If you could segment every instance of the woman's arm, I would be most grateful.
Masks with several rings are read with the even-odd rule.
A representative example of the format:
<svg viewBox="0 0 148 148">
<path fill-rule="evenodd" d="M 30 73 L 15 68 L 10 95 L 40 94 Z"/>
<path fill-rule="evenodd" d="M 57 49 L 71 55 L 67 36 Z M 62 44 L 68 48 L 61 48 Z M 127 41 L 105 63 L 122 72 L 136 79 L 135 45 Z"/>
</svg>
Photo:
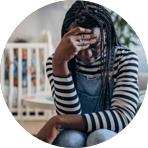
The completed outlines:
<svg viewBox="0 0 148 148">
<path fill-rule="evenodd" d="M 76 92 L 73 81 L 67 66 L 67 62 L 77 54 L 79 50 L 83 50 L 87 48 L 91 44 L 95 43 L 95 38 L 97 38 L 97 35 L 91 34 L 90 33 L 91 30 L 78 27 L 70 31 L 66 34 L 65 34 L 55 52 L 52 56 L 47 59 L 46 66 L 46 70 L 47 74 L 51 87 L 52 95 L 54 99 L 55 104 L 57 113 L 58 115 L 69 114 L 81 114 L 81 106 L 79 102 L 79 99 Z M 84 33 L 85 39 L 85 45 L 81 46 L 79 41 L 77 40 L 81 39 L 81 35 L 76 35 L 80 33 Z"/>
<path fill-rule="evenodd" d="M 52 65 L 52 61 L 53 55 L 47 59 L 46 66 L 46 71 L 50 85 L 52 94 L 56 108 L 56 111 L 58 115 L 69 114 L 81 114 L 81 108 L 78 96 L 73 83 L 72 76 L 70 75 L 64 76 L 62 77 L 53 75 Z"/>
<path fill-rule="evenodd" d="M 57 118 L 57 126 L 61 129 L 72 129 L 74 130 L 85 131 L 85 127 L 84 120 L 82 116 L 83 115 L 77 115 L 72 114 L 68 115 L 59 115 L 54 118 Z M 67 64 L 67 62 L 63 62 L 55 60 L 57 59 L 57 58 L 53 56 L 52 62 L 53 74 L 53 75 L 62 77 L 65 76 L 69 75 L 70 72 L 69 71 Z"/>
<path fill-rule="evenodd" d="M 53 96 L 58 116 L 55 116 L 50 119 L 43 127 L 38 133 L 36 137 L 41 140 L 51 144 L 60 132 L 60 128 L 69 129 L 73 129 L 83 131 L 85 130 L 85 127 L 83 117 L 80 115 L 75 115 L 77 114 L 81 114 L 81 109 L 78 97 L 73 83 L 71 75 L 59 77 L 60 76 L 55 76 L 53 75 L 52 64 L 53 55 L 47 59 L 46 66 L 46 70 L 49 81 L 51 87 L 52 95 Z M 68 92 L 63 92 L 66 90 Z M 73 88 L 73 92 L 71 91 Z M 70 115 L 65 115 L 68 114 Z"/>
<path fill-rule="evenodd" d="M 84 114 L 84 116 L 86 123 L 87 132 L 90 132 L 99 129 L 108 129 L 117 132 L 117 133 L 124 129 L 131 121 L 134 117 L 136 112 L 138 99 L 138 89 L 139 91 L 138 84 L 138 59 L 136 54 L 132 51 L 128 49 L 118 49 L 114 65 L 114 74 L 113 76 L 115 84 L 114 88 L 113 95 L 111 102 L 110 110 L 101 111 L 96 113 Z"/>
<path fill-rule="evenodd" d="M 60 76 L 61 77 L 69 75 L 70 72 L 69 71 L 68 67 L 67 62 L 64 62 L 60 61 L 60 60 L 55 53 L 52 60 L 52 62 L 53 74 L 56 76 Z"/>
<path fill-rule="evenodd" d="M 59 133 L 60 131 L 60 129 L 70 129 L 82 131 L 85 131 L 84 119 L 83 118 L 81 115 L 57 115 L 59 116 L 55 116 L 50 119 L 39 132 L 36 137 L 41 140 L 50 144 L 52 143 Z"/>
<path fill-rule="evenodd" d="M 55 117 L 55 119 L 56 117 L 59 125 L 60 130 L 61 129 L 70 129 L 82 131 L 84 132 L 85 131 L 85 127 L 84 120 L 82 116 L 83 115 L 75 115 L 71 114 L 73 115 L 60 115 Z"/>
</svg>

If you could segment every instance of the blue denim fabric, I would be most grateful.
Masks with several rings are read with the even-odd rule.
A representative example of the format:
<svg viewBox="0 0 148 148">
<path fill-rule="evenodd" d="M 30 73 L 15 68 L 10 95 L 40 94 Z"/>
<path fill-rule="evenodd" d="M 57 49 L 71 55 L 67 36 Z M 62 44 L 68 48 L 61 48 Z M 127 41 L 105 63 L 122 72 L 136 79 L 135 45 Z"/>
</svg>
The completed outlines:
<svg viewBox="0 0 148 148">
<path fill-rule="evenodd" d="M 76 148 L 81 147 L 85 147 L 86 145 L 86 138 L 87 138 L 85 134 L 86 133 L 84 133 L 80 131 L 75 130 L 71 130 L 61 129 L 60 133 L 59 134 L 52 144 L 53 145 L 59 146 L 62 147 Z"/>
<path fill-rule="evenodd" d="M 82 114 L 89 113 L 90 113 L 94 112 L 94 108 L 97 113 L 97 111 L 100 111 L 100 108 L 99 103 L 96 108 L 97 109 L 95 109 L 95 105 L 96 105 L 98 98 L 100 103 L 101 96 L 100 98 L 99 94 L 101 87 L 101 78 L 94 79 L 92 80 L 93 79 L 88 79 L 86 76 L 79 73 L 77 73 L 77 91 L 81 105 L 82 110 Z M 105 110 L 109 110 L 110 108 L 110 102 L 112 98 L 113 91 L 114 85 L 113 79 L 111 78 L 109 83 L 110 87 L 110 96 L 106 101 L 106 105 Z"/>
<path fill-rule="evenodd" d="M 57 146 L 74 148 L 81 147 L 85 147 L 95 145 L 103 142 L 111 138 L 117 134 L 117 133 L 114 132 L 106 129 L 101 129 L 94 131 L 90 133 L 84 133 L 79 131 L 73 130 L 67 130 L 63 129 L 57 137 L 52 144 Z M 85 75 L 78 73 L 77 74 L 77 94 L 78 94 L 81 105 L 82 110 L 82 114 L 90 113 L 94 112 L 95 104 L 96 106 L 97 100 L 98 99 L 100 99 L 99 92 L 101 88 L 101 78 L 89 79 Z M 109 80 L 110 90 L 110 96 L 106 101 L 106 105 L 105 110 L 109 110 L 110 108 L 110 102 L 112 98 L 114 86 L 114 84 L 112 76 L 113 67 L 115 54 L 117 50 L 117 47 L 116 47 L 112 49 L 111 54 L 109 68 L 109 72 L 110 76 Z M 96 112 L 100 111 L 100 108 L 98 103 L 96 110 L 95 111 Z"/>
<path fill-rule="evenodd" d="M 89 135 L 87 139 L 86 144 L 87 147 L 99 144 L 100 143 L 104 142 L 110 139 L 116 135 L 118 134 L 114 132 L 106 129 L 100 129 L 95 131 L 94 131 Z"/>
</svg>

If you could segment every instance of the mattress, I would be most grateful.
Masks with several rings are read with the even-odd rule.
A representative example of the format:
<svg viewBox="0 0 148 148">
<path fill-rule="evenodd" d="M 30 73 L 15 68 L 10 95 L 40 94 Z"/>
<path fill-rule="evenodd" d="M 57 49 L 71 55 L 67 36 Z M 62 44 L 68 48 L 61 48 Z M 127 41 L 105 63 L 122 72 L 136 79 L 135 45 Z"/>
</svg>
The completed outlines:
<svg viewBox="0 0 148 148">
<path fill-rule="evenodd" d="M 18 91 L 18 87 L 15 87 L 14 85 L 13 90 L 12 103 L 12 107 L 17 107 L 17 103 Z M 3 96 L 6 103 L 8 105 L 9 91 L 10 89 L 8 85 L 8 82 L 6 81 L 4 88 Z M 31 94 L 34 94 L 36 92 L 36 88 L 32 83 L 31 85 Z M 23 97 L 25 95 L 27 95 L 27 87 L 22 87 L 22 93 Z M 43 82 L 40 86 L 39 90 L 42 91 L 43 91 L 44 87 L 44 83 Z"/>
</svg>

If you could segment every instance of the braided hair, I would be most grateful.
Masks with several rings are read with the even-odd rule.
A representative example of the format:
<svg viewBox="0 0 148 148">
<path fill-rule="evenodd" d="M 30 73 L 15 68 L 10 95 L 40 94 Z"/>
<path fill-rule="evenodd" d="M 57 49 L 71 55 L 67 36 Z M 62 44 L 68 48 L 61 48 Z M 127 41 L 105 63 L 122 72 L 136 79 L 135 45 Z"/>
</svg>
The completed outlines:
<svg viewBox="0 0 148 148">
<path fill-rule="evenodd" d="M 100 105 L 100 109 L 104 111 L 106 103 L 105 105 L 106 100 L 109 95 L 109 68 L 108 68 L 111 51 L 111 50 L 113 47 L 114 46 L 119 46 L 121 45 L 115 31 L 114 25 L 110 15 L 108 11 L 102 6 L 98 4 L 87 1 L 76 1 L 67 12 L 63 23 L 62 30 L 62 37 L 68 32 L 68 28 L 72 22 L 75 22 L 78 26 L 86 28 L 100 27 L 101 37 L 101 45 L 100 49 L 101 65 L 101 82 L 102 80 L 100 93 L 101 99 L 99 105 Z M 76 71 L 76 64 L 75 57 L 68 62 L 68 67 L 70 71 L 71 72 L 75 87 L 77 90 Z M 103 30 L 105 31 L 107 35 L 106 42 L 107 49 L 106 52 L 106 60 L 104 57 L 104 51 L 105 47 Z M 95 107 L 96 108 L 98 101 Z"/>
</svg>

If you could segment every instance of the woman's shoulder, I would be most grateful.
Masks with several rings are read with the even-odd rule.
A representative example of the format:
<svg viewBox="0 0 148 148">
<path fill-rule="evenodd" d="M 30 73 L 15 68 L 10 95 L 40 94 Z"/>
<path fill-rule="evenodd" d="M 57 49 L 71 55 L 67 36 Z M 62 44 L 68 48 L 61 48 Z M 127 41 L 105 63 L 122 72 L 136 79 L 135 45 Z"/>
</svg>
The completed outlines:
<svg viewBox="0 0 148 148">
<path fill-rule="evenodd" d="M 125 46 L 118 46 L 117 48 L 116 55 L 116 59 L 120 59 L 128 57 L 128 58 L 131 57 L 136 57 L 134 58 L 138 59 L 137 55 L 135 51 Z"/>
<path fill-rule="evenodd" d="M 116 54 L 121 55 L 126 55 L 130 53 L 133 54 L 137 55 L 135 51 L 125 46 L 119 46 L 118 45 Z"/>
</svg>

